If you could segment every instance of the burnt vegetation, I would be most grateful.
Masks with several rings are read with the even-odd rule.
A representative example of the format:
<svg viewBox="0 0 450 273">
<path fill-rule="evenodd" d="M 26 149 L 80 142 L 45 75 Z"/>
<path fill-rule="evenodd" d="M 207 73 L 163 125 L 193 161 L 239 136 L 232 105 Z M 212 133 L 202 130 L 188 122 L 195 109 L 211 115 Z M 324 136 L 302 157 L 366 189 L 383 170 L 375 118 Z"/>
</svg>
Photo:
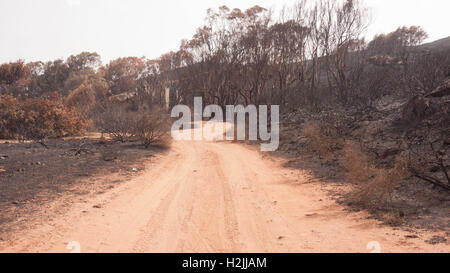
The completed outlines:
<svg viewBox="0 0 450 273">
<path fill-rule="evenodd" d="M 279 105 L 282 112 L 282 148 L 298 155 L 306 147 L 327 160 L 333 160 L 347 173 L 347 180 L 357 185 L 353 198 L 367 206 L 385 204 L 392 206 L 394 198 L 400 199 L 406 181 L 419 181 L 423 187 L 432 187 L 431 191 L 440 201 L 448 204 L 450 187 L 449 171 L 450 37 L 433 43 L 423 44 L 428 34 L 419 26 L 402 26 L 390 33 L 380 34 L 368 41 L 364 38 L 369 22 L 369 12 L 359 0 L 338 1 L 323 0 L 319 1 L 300 1 L 294 6 L 284 8 L 279 15 L 258 5 L 244 11 L 223 6 L 215 10 L 208 10 L 204 25 L 199 28 L 191 39 L 183 40 L 178 51 L 165 54 L 155 60 L 133 57 L 120 58 L 102 66 L 99 54 L 86 52 L 71 56 L 65 60 L 25 63 L 21 60 L 0 65 L 0 138 L 13 138 L 21 140 L 40 140 L 82 134 L 89 129 L 110 135 L 111 139 L 124 142 L 138 138 L 145 147 L 166 139 L 169 121 L 166 109 L 180 103 L 191 105 L 195 96 L 202 96 L 204 104 L 216 104 L 220 106 L 242 104 Z"/>
</svg>

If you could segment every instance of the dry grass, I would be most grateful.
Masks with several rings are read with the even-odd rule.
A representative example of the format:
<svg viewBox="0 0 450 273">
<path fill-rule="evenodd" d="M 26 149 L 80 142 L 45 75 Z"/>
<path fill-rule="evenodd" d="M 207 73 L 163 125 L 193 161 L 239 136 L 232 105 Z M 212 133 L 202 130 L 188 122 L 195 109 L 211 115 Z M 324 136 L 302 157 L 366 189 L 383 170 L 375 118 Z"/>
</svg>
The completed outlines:
<svg viewBox="0 0 450 273">
<path fill-rule="evenodd" d="M 309 141 L 309 147 L 323 157 L 328 157 L 333 155 L 341 146 L 342 140 L 333 128 L 329 126 L 325 126 L 319 122 L 313 121 L 307 121 L 303 127 L 302 132 Z"/>
<path fill-rule="evenodd" d="M 377 201 L 385 203 L 390 200 L 397 184 L 408 175 L 408 162 L 406 158 L 399 156 L 395 159 L 394 167 L 390 169 L 382 169 L 376 168 L 370 161 L 368 157 L 358 144 L 351 142 L 347 142 L 341 157 L 341 163 L 346 171 L 348 181 L 358 184 L 358 190 L 353 193 L 351 197 L 356 202 L 367 205 L 373 202 Z"/>
<path fill-rule="evenodd" d="M 374 168 L 370 164 L 368 156 L 364 153 L 359 145 L 354 142 L 347 141 L 342 152 L 341 157 L 341 165 L 345 168 L 347 176 L 348 181 L 355 183 L 366 183 L 374 176 L 375 172 Z"/>
<path fill-rule="evenodd" d="M 399 182 L 405 178 L 406 173 L 406 169 L 404 165 L 405 161 L 403 158 L 399 157 L 396 160 L 394 168 L 390 169 L 376 169 L 374 178 L 368 181 L 366 184 L 362 185 L 362 189 L 357 192 L 357 197 L 358 196 L 361 202 L 368 204 L 373 201 L 377 201 L 386 202 L 391 200 L 394 190 L 396 186 Z"/>
<path fill-rule="evenodd" d="M 391 196 L 398 182 L 404 179 L 408 173 L 408 162 L 405 158 L 400 156 L 395 159 L 394 167 L 390 169 L 383 169 L 377 168 L 368 155 L 361 146 L 361 145 L 353 141 L 344 141 L 335 128 L 326 123 L 322 122 L 308 121 L 303 128 L 303 133 L 308 139 L 310 148 L 315 151 L 321 156 L 327 158 L 337 156 L 339 157 L 341 166 L 345 169 L 347 181 L 353 184 L 357 190 L 352 193 L 350 197 L 351 201 L 365 205 L 370 205 L 371 203 L 380 201 L 384 203 L 391 199 Z"/>
</svg>

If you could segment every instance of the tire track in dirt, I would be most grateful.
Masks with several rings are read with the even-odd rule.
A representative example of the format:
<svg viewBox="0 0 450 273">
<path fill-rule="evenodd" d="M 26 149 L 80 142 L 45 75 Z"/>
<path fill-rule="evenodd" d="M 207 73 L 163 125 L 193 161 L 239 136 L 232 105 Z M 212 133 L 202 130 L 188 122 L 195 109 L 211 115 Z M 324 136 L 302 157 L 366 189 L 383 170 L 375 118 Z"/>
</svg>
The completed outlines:
<svg viewBox="0 0 450 273">
<path fill-rule="evenodd" d="M 195 162 L 195 152 L 192 148 L 192 151 L 183 153 L 182 158 L 175 166 L 175 171 L 171 170 L 171 175 L 158 183 L 165 183 L 165 187 L 163 191 L 155 196 L 156 198 L 160 198 L 159 205 L 153 210 L 154 212 L 145 226 L 141 230 L 141 234 L 133 249 L 133 252 L 151 252 L 156 250 L 162 239 L 154 240 L 158 233 L 163 231 L 164 225 L 169 215 L 170 217 L 169 211 L 180 191 L 180 187 L 185 187 L 190 185 L 189 181 L 183 181 L 189 177 L 189 167 L 192 162 Z M 171 237 L 176 237 L 176 233 L 171 233 Z M 173 228 L 173 226 L 169 226 L 171 230 L 177 232 Z"/>
<path fill-rule="evenodd" d="M 259 152 L 239 144 L 222 142 L 190 141 L 173 142 L 171 150 L 156 161 L 150 162 L 143 173 L 103 195 L 87 200 L 80 204 L 74 202 L 73 207 L 65 215 L 55 215 L 51 222 L 44 226 L 19 232 L 17 241 L 0 242 L 0 252 L 68 252 L 66 246 L 68 241 L 79 241 L 82 252 L 368 252 L 366 246 L 370 241 L 380 242 L 382 252 L 450 252 L 449 244 L 430 245 L 423 240 L 441 234 L 417 231 L 417 238 L 406 237 L 410 232 L 387 227 L 372 219 L 367 219 L 368 214 L 363 212 L 354 213 L 337 204 L 321 188 L 325 183 L 307 183 L 308 176 L 282 167 L 283 160 L 264 159 Z"/>
<path fill-rule="evenodd" d="M 221 187 L 221 196 L 217 196 L 223 200 L 223 207 L 224 225 L 225 231 L 229 245 L 223 250 L 228 251 L 232 251 L 238 248 L 238 244 L 237 240 L 238 234 L 238 225 L 236 213 L 236 209 L 233 198 L 232 192 L 230 188 L 230 184 L 233 181 L 228 180 L 225 174 L 226 170 L 223 169 L 225 166 L 228 170 L 228 166 L 220 164 L 219 158 L 219 154 L 210 146 L 215 144 L 208 144 L 210 152 L 209 162 L 211 162 L 211 166 L 215 166 L 210 170 L 215 173 L 215 183 L 219 184 L 218 187 Z"/>
</svg>

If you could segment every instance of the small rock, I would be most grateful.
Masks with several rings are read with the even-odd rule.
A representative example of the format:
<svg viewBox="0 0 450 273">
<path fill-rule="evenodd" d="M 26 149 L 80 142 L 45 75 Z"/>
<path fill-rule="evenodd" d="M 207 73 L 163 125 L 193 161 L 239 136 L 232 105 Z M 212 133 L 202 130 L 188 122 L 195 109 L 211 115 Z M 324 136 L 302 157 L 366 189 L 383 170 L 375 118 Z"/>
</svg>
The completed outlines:
<svg viewBox="0 0 450 273">
<path fill-rule="evenodd" d="M 103 207 L 100 205 L 94 205 L 93 208 L 98 208 L 98 209 Z"/>
<path fill-rule="evenodd" d="M 132 168 L 133 173 L 134 172 L 137 172 L 138 171 L 137 168 Z"/>
<path fill-rule="evenodd" d="M 284 237 L 285 236 L 278 236 L 278 240 L 282 240 Z"/>
<path fill-rule="evenodd" d="M 412 238 L 410 239 L 416 238 L 420 238 L 416 235 L 405 235 L 405 238 Z"/>
</svg>

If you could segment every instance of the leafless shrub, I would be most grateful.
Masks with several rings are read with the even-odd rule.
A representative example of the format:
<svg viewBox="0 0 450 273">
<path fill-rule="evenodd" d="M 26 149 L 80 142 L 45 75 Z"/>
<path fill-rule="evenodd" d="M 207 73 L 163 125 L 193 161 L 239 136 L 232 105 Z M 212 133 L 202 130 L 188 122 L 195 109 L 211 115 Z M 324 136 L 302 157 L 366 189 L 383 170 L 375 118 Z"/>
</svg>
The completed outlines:
<svg viewBox="0 0 450 273">
<path fill-rule="evenodd" d="M 136 136 L 147 149 L 151 145 L 158 143 L 160 144 L 165 142 L 170 129 L 170 120 L 168 114 L 161 109 L 157 108 L 146 112 L 139 114 L 138 118 L 136 119 L 132 130 L 132 134 Z"/>
<path fill-rule="evenodd" d="M 351 194 L 351 199 L 356 202 L 367 206 L 375 201 L 385 203 L 391 199 L 391 196 L 399 182 L 409 176 L 409 164 L 407 158 L 399 155 L 395 160 L 394 167 L 390 169 L 384 169 L 376 168 L 367 155 L 361 148 L 359 145 L 353 142 L 347 142 L 342 154 L 341 159 L 342 164 L 346 171 L 348 181 L 359 184 L 357 186 L 358 190 Z"/>
<path fill-rule="evenodd" d="M 157 107 L 150 110 L 135 112 L 126 110 L 126 108 L 119 105 L 108 105 L 102 113 L 98 115 L 96 122 L 97 127 L 104 133 L 108 134 L 113 140 L 124 142 L 134 139 L 140 140 L 146 148 L 154 144 L 164 142 L 165 138 L 169 132 L 170 120 L 168 114 L 163 110 Z"/>
<path fill-rule="evenodd" d="M 394 191 L 396 185 L 401 181 L 407 177 L 409 173 L 408 168 L 408 164 L 407 160 L 403 157 L 397 157 L 394 164 L 394 167 L 390 169 L 375 169 L 375 174 L 374 178 L 370 180 L 364 185 L 363 185 L 361 190 L 356 193 L 359 198 L 359 200 L 367 204 L 373 201 L 378 201 L 385 202 L 391 199 L 390 197 Z"/>
<path fill-rule="evenodd" d="M 373 177 L 375 172 L 369 161 L 368 156 L 364 153 L 359 145 L 354 142 L 347 141 L 347 142 L 342 152 L 341 159 L 341 165 L 345 168 L 347 176 L 347 180 L 354 183 L 366 183 Z"/>
<path fill-rule="evenodd" d="M 325 157 L 334 155 L 333 154 L 337 151 L 341 149 L 343 145 L 343 140 L 345 135 L 345 131 L 344 126 L 341 119 L 329 116 L 326 120 L 317 121 L 311 120 L 306 122 L 302 130 L 302 132 L 306 137 L 308 139 L 310 148 L 315 151 L 320 155 Z"/>
<path fill-rule="evenodd" d="M 135 113 L 127 112 L 122 107 L 118 106 L 110 105 L 97 117 L 96 122 L 97 127 L 104 133 L 108 134 L 112 139 L 117 141 L 124 142 L 133 136 L 132 131 L 135 123 L 136 117 Z"/>
</svg>

